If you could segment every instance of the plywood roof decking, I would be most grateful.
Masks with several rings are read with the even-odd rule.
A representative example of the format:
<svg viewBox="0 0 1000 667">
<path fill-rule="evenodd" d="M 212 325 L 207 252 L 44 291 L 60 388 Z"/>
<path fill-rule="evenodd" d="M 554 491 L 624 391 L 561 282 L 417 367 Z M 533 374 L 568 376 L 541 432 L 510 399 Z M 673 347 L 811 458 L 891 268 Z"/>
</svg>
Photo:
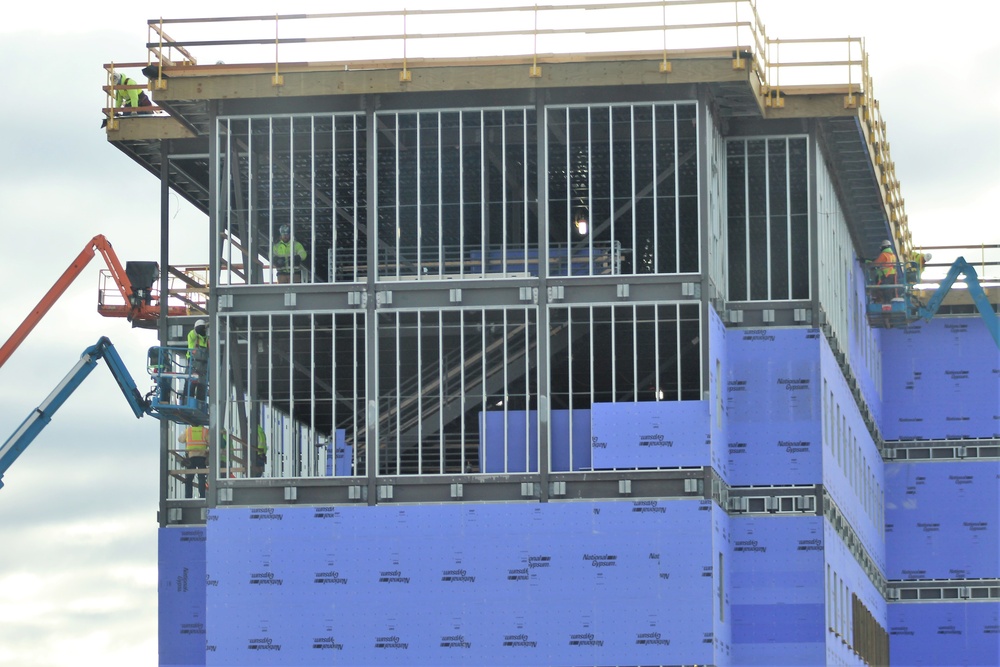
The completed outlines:
<svg viewBox="0 0 1000 667">
<path fill-rule="evenodd" d="M 760 82 L 749 71 L 733 69 L 730 59 L 706 58 L 672 62 L 673 72 L 659 72 L 660 59 L 640 59 L 591 60 L 542 64 L 540 78 L 529 77 L 530 59 L 513 64 L 506 59 L 494 63 L 478 58 L 474 64 L 409 67 L 411 81 L 400 82 L 401 63 L 395 68 L 329 69 L 319 67 L 300 70 L 294 68 L 282 69 L 283 85 L 275 86 L 272 82 L 273 71 L 244 71 L 222 74 L 206 69 L 203 76 L 190 76 L 191 67 L 182 69 L 184 76 L 168 78 L 166 90 L 156 92 L 155 98 L 160 104 L 183 100 L 277 98 L 334 95 L 481 90 L 536 89 L 573 87 L 738 82 L 747 85 L 746 94 L 760 100 Z"/>
<path fill-rule="evenodd" d="M 108 130 L 108 140 L 114 142 L 151 141 L 156 140 L 193 138 L 198 135 L 176 118 L 171 116 L 158 115 L 151 117 L 123 117 L 118 119 L 118 128 Z"/>
</svg>

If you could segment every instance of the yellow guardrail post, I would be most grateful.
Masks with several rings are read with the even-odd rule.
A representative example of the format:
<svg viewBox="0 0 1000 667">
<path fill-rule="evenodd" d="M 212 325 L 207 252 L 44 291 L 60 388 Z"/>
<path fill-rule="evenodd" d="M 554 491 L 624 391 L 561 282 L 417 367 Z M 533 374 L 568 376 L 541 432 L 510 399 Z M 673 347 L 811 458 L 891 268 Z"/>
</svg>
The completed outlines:
<svg viewBox="0 0 1000 667">
<path fill-rule="evenodd" d="M 847 94 L 844 99 L 844 108 L 857 108 L 858 102 L 853 90 L 853 66 L 852 47 L 853 41 L 851 37 L 848 37 L 846 42 L 847 50 L 847 69 L 848 73 Z M 864 49 L 862 44 L 862 63 L 864 58 Z"/>
<path fill-rule="evenodd" d="M 404 7 L 402 14 L 403 22 L 403 65 L 402 70 L 399 75 L 399 80 L 401 83 L 411 81 L 411 74 L 407 67 L 407 12 Z"/>
<path fill-rule="evenodd" d="M 666 0 L 662 0 L 661 5 L 662 10 L 663 40 L 663 59 L 659 66 L 659 71 L 662 73 L 670 73 L 672 70 L 672 65 L 667 58 L 667 34 L 666 11 Z"/>
<path fill-rule="evenodd" d="M 734 0 L 734 6 L 735 20 L 734 27 L 736 35 L 735 44 L 736 53 L 732 63 L 733 69 L 738 70 L 742 70 L 746 69 L 746 63 L 742 55 L 740 46 L 739 13 L 739 0 Z"/>
<path fill-rule="evenodd" d="M 537 58 L 538 12 L 538 5 L 535 3 L 534 8 L 533 50 L 533 63 L 529 71 L 529 77 L 534 78 L 541 78 L 541 69 L 537 63 Z"/>
<path fill-rule="evenodd" d="M 533 61 L 529 71 L 529 77 L 534 78 L 541 78 L 541 69 L 537 63 L 537 41 L 538 5 L 535 4 L 533 13 L 534 19 L 533 40 Z"/>
<path fill-rule="evenodd" d="M 155 81 L 151 82 L 154 90 L 165 90 L 167 85 L 162 72 L 164 62 L 163 49 L 163 20 L 161 15 L 158 33 L 159 33 L 158 38 L 159 46 L 157 56 L 157 76 Z"/>
<path fill-rule="evenodd" d="M 116 96 L 115 69 L 114 62 L 111 62 L 108 72 L 107 103 L 108 113 L 107 111 L 106 129 L 109 131 L 118 130 L 118 121 L 115 115 Z"/>
<path fill-rule="evenodd" d="M 769 65 L 773 75 L 768 77 L 769 81 L 767 88 L 767 96 L 765 100 L 765 107 L 780 108 L 784 107 L 785 103 L 780 91 L 780 69 L 781 65 L 780 58 L 780 39 L 769 39 L 765 39 L 767 45 Z M 774 47 L 774 54 L 772 58 L 770 52 L 770 48 L 773 43 Z M 769 83 L 771 78 L 775 81 L 773 86 Z"/>
<path fill-rule="evenodd" d="M 279 15 L 275 14 L 275 67 L 274 74 L 272 78 L 272 87 L 280 87 L 284 85 L 284 78 L 279 72 Z"/>
</svg>

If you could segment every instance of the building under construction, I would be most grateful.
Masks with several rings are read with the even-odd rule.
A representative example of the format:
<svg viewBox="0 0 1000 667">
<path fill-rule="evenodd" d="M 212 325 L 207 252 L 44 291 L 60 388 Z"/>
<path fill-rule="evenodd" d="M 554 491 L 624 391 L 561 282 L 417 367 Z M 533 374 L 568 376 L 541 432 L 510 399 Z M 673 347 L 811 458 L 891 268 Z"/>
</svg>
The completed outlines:
<svg viewBox="0 0 1000 667">
<path fill-rule="evenodd" d="M 150 360 L 164 406 L 185 398 L 205 403 L 211 453 L 203 467 L 190 465 L 183 423 L 161 427 L 160 665 L 779 665 L 992 664 L 1000 653 L 1000 364 L 995 291 L 983 298 L 978 286 L 996 273 L 996 253 L 937 249 L 922 278 L 907 263 L 915 250 L 861 39 L 775 40 L 766 35 L 753 2 L 709 0 L 149 21 L 148 61 L 109 63 L 108 141 L 161 181 L 161 274 L 152 290 L 189 314 L 160 309 L 159 334 L 173 358 Z M 207 280 L 193 280 L 168 253 L 173 191 L 206 214 Z M 197 318 L 209 323 L 208 379 L 186 377 L 186 336 Z M 873 287 L 869 265 L 887 239 L 897 257 L 896 282 Z M 151 96 L 153 107 L 115 107 L 121 71 Z M 958 267 L 970 289 L 946 294 Z"/>
</svg>

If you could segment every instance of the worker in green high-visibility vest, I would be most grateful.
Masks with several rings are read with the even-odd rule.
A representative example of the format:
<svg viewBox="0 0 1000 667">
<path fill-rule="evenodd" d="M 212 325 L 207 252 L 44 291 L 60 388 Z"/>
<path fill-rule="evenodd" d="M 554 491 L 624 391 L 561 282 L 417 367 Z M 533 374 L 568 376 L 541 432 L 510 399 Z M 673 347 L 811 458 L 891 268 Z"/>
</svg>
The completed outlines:
<svg viewBox="0 0 1000 667">
<path fill-rule="evenodd" d="M 258 423 L 257 430 L 257 440 L 256 447 L 253 453 L 253 461 L 251 467 L 251 477 L 262 477 L 267 460 L 267 439 L 263 427 Z"/>
<path fill-rule="evenodd" d="M 206 401 L 208 362 L 208 348 L 209 344 L 208 331 L 208 326 L 205 320 L 198 319 L 187 337 L 189 367 L 188 371 L 190 375 L 185 392 L 185 397 L 193 396 L 200 401 Z"/>
<path fill-rule="evenodd" d="M 116 109 L 129 108 L 149 107 L 153 105 L 145 92 L 135 87 L 140 85 L 133 79 L 124 75 L 120 72 L 115 72 L 112 77 L 112 82 L 114 86 L 114 95 L 115 101 L 114 105 Z M 120 113 L 127 114 L 137 113 L 140 115 L 148 115 L 152 112 L 121 111 Z"/>
<path fill-rule="evenodd" d="M 305 262 L 307 255 L 305 248 L 299 241 L 291 241 L 289 224 L 282 224 L 279 228 L 280 240 L 273 245 L 272 252 L 272 262 L 277 271 L 277 283 L 299 282 L 293 278 L 299 273 L 298 268 Z"/>
</svg>

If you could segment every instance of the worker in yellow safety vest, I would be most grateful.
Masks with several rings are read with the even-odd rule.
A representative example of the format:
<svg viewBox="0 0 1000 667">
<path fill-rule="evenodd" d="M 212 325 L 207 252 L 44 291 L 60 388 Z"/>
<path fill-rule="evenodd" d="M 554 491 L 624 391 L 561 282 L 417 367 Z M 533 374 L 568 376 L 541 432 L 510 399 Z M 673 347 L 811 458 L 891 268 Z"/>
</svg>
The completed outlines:
<svg viewBox="0 0 1000 667">
<path fill-rule="evenodd" d="M 912 251 L 909 255 L 906 269 L 909 283 L 916 284 L 921 282 L 925 264 L 932 259 L 932 253 L 927 253 Z"/>
<path fill-rule="evenodd" d="M 306 251 L 302 244 L 296 240 L 293 244 L 290 237 L 290 225 L 282 224 L 279 229 L 280 240 L 273 245 L 272 252 L 272 262 L 277 271 L 277 283 L 299 282 L 292 278 L 298 274 L 298 267 L 305 262 L 307 255 Z"/>
<path fill-rule="evenodd" d="M 185 454 L 184 467 L 191 470 L 199 469 L 204 470 L 208 467 L 209 431 L 207 426 L 188 426 L 180 436 L 177 441 L 185 445 Z M 207 473 L 203 472 L 196 473 L 184 474 L 185 498 L 189 499 L 193 497 L 193 487 L 197 475 L 198 498 L 204 498 L 207 481 Z"/>
<path fill-rule="evenodd" d="M 114 88 L 115 107 L 119 109 L 122 108 L 130 108 L 149 107 L 153 104 L 144 91 L 136 87 L 140 85 L 133 79 L 124 75 L 120 72 L 115 72 L 111 78 Z M 150 115 L 152 111 L 135 112 L 137 111 L 123 111 L 119 113 L 127 114 Z"/>
<path fill-rule="evenodd" d="M 208 335 L 208 326 L 205 320 L 199 319 L 188 334 L 187 339 L 190 378 L 185 393 L 185 397 L 195 396 L 200 402 L 206 400 L 209 340 Z"/>
<path fill-rule="evenodd" d="M 257 430 L 257 442 L 252 464 L 251 469 L 251 477 L 262 477 L 265 466 L 267 462 L 267 441 L 265 432 L 262 426 L 258 423 Z"/>
</svg>

